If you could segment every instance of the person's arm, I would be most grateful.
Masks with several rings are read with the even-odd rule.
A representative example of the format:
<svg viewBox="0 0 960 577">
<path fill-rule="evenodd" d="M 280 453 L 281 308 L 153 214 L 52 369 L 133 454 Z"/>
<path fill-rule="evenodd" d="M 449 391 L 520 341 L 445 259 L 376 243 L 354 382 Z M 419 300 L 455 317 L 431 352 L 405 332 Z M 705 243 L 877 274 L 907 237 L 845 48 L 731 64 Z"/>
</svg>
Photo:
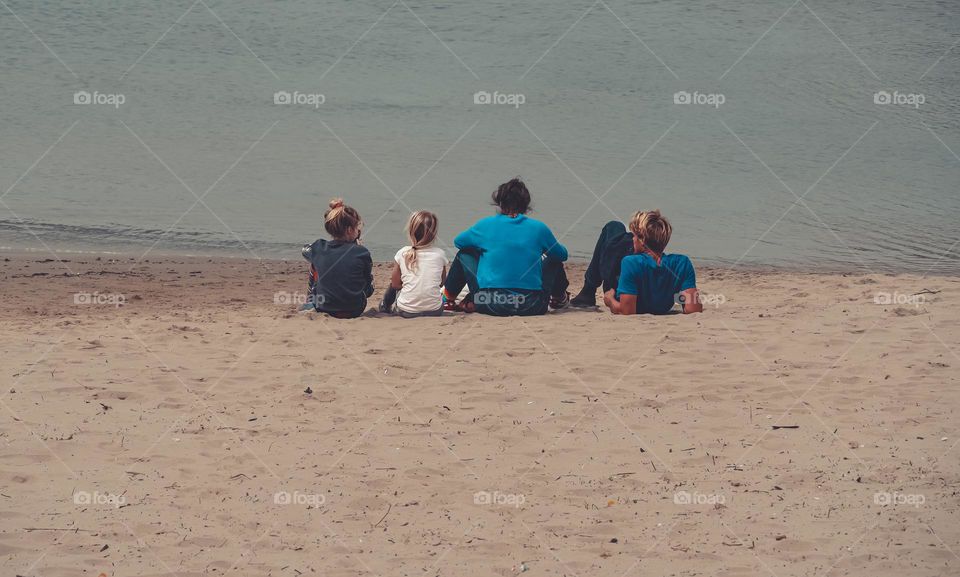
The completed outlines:
<svg viewBox="0 0 960 577">
<path fill-rule="evenodd" d="M 364 290 L 364 295 L 369 298 L 373 295 L 374 291 L 372 268 L 372 258 L 369 252 L 364 249 L 365 253 L 362 257 L 364 270 L 367 278 L 367 284 Z"/>
<path fill-rule="evenodd" d="M 605 294 L 605 302 L 612 313 L 616 315 L 629 315 L 636 314 L 637 308 L 637 295 L 638 291 L 636 286 L 634 266 L 631 261 L 626 260 L 622 263 L 621 270 L 621 274 L 617 288 L 608 290 Z M 619 293 L 619 299 L 617 299 L 617 293 Z"/>
<path fill-rule="evenodd" d="M 562 262 L 566 261 L 568 257 L 568 252 L 565 246 L 560 243 L 555 237 L 551 230 L 544 223 L 543 228 L 543 237 L 542 241 L 544 248 L 544 254 L 552 260 Z"/>
<path fill-rule="evenodd" d="M 682 304 L 682 310 L 684 314 L 698 313 L 703 311 L 703 306 L 699 298 L 699 292 L 697 288 L 693 287 L 680 293 L 680 301 Z"/>
<path fill-rule="evenodd" d="M 402 281 L 400 265 L 395 262 L 392 273 L 391 280 L 391 287 L 397 290 L 401 289 L 403 285 Z"/>
<path fill-rule="evenodd" d="M 471 248 L 480 249 L 482 243 L 481 236 L 476 229 L 476 224 L 456 236 L 454 240 L 454 245 L 459 249 Z"/>
<path fill-rule="evenodd" d="M 682 281 L 680 289 L 680 301 L 682 305 L 683 314 L 699 313 L 703 311 L 703 306 L 699 298 L 699 292 L 696 286 L 696 281 L 695 270 L 692 263 L 686 257 L 682 269 Z"/>
</svg>

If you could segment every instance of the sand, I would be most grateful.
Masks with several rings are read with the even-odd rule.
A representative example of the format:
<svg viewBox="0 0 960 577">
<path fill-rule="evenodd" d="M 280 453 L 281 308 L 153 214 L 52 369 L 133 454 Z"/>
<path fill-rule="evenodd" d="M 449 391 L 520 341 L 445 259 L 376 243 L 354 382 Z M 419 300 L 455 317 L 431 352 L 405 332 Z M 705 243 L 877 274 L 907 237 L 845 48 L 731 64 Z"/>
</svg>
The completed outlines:
<svg viewBox="0 0 960 577">
<path fill-rule="evenodd" d="M 700 316 L 615 317 L 599 310 L 573 310 L 522 320 L 458 314 L 436 319 L 363 318 L 347 321 L 297 313 L 290 302 L 305 291 L 303 263 L 168 257 L 145 261 L 74 255 L 67 263 L 13 253 L 0 263 L 2 374 L 0 433 L 0 566 L 2 574 L 30 577 L 220 575 L 415 576 L 560 575 L 883 576 L 960 574 L 960 387 L 960 279 L 940 277 L 700 270 L 699 286 L 714 299 Z M 386 268 L 377 266 L 378 287 L 384 286 Z"/>
</svg>

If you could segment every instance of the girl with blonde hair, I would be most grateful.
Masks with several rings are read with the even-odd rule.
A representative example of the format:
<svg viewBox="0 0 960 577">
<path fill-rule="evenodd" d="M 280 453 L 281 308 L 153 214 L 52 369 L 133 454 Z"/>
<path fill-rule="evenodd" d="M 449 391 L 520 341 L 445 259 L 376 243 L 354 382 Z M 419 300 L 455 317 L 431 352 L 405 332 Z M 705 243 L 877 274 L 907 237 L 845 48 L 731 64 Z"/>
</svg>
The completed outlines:
<svg viewBox="0 0 960 577">
<path fill-rule="evenodd" d="M 434 213 L 422 210 L 413 213 L 408 220 L 406 228 L 410 244 L 400 249 L 395 256 L 395 263 L 390 284 L 378 309 L 385 313 L 395 312 L 406 318 L 425 316 L 440 316 L 443 310 L 442 289 L 449 262 L 443 250 L 434 246 L 438 229 L 438 218 Z"/>
</svg>

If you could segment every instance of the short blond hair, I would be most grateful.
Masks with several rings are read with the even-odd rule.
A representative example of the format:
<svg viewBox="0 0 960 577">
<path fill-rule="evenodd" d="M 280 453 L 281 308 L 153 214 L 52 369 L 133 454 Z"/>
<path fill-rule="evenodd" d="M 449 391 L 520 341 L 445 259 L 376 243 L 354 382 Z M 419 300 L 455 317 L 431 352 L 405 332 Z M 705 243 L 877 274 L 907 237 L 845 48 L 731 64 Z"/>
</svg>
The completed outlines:
<svg viewBox="0 0 960 577">
<path fill-rule="evenodd" d="M 639 211 L 635 213 L 630 222 L 629 228 L 643 243 L 645 247 L 657 254 L 663 253 L 672 235 L 672 227 L 668 220 L 660 214 L 659 210 Z"/>
</svg>

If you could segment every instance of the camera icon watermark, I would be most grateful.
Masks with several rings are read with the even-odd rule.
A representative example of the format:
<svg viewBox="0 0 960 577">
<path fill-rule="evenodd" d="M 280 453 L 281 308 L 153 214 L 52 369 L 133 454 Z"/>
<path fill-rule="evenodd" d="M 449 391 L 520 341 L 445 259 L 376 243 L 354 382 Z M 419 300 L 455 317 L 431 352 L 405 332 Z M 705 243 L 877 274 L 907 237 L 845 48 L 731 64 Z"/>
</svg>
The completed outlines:
<svg viewBox="0 0 960 577">
<path fill-rule="evenodd" d="M 881 506 L 902 505 L 912 506 L 918 508 L 925 503 L 925 496 L 922 494 L 908 494 L 896 492 L 879 492 L 874 495 L 874 503 Z"/>
<path fill-rule="evenodd" d="M 898 91 L 889 92 L 881 90 L 875 93 L 873 99 L 875 104 L 880 105 L 902 105 L 911 106 L 917 109 L 926 102 L 925 94 L 919 93 L 902 93 Z"/>
<path fill-rule="evenodd" d="M 874 297 L 874 303 L 880 305 L 890 305 L 911 306 L 918 308 L 926 303 L 924 294 L 904 294 L 894 291 L 893 293 L 885 292 L 878 292 Z"/>
<path fill-rule="evenodd" d="M 115 93 L 102 93 L 95 91 L 93 93 L 86 91 L 76 91 L 73 96 L 73 102 L 77 105 L 87 105 L 92 104 L 109 105 L 118 108 L 125 103 L 126 99 L 125 94 Z"/>
<path fill-rule="evenodd" d="M 714 505 L 725 504 L 726 500 L 725 496 L 721 494 L 704 494 L 697 492 L 678 491 L 674 494 L 673 499 L 674 503 L 678 505 Z"/>
<path fill-rule="evenodd" d="M 117 307 L 123 306 L 126 302 L 126 298 L 124 294 L 114 293 L 104 293 L 94 292 L 92 293 L 81 292 L 73 294 L 73 299 L 74 305 L 96 305 L 101 306 L 105 305 Z"/>
<path fill-rule="evenodd" d="M 492 93 L 485 91 L 479 91 L 473 94 L 474 105 L 487 105 L 491 104 L 498 105 L 509 105 L 517 109 L 526 102 L 525 94 L 519 93 L 502 93 L 495 91 Z"/>
<path fill-rule="evenodd" d="M 692 93 L 685 91 L 679 91 L 673 94 L 674 104 L 685 105 L 693 104 L 713 106 L 715 108 L 719 108 L 726 100 L 725 95 L 721 93 L 702 93 L 695 91 Z"/>
<path fill-rule="evenodd" d="M 326 499 L 324 494 L 302 493 L 296 490 L 292 493 L 285 491 L 281 491 L 274 494 L 273 499 L 275 505 L 305 505 L 309 508 L 317 508 L 325 504 Z"/>
<path fill-rule="evenodd" d="M 511 506 L 515 508 L 521 507 L 526 501 L 525 495 L 521 494 L 505 493 L 498 491 L 489 492 L 485 491 L 481 491 L 473 494 L 473 500 L 475 505 L 490 506 L 494 505 L 503 506 Z"/>
<path fill-rule="evenodd" d="M 323 304 L 324 299 L 324 295 L 314 295 L 298 292 L 276 291 L 273 296 L 273 302 L 277 305 L 295 305 L 302 306 L 306 304 Z"/>
<path fill-rule="evenodd" d="M 527 297 L 522 294 L 511 293 L 493 292 L 482 290 L 477 292 L 474 298 L 475 305 L 487 305 L 519 307 L 525 304 Z"/>
<path fill-rule="evenodd" d="M 311 106 L 318 108 L 325 103 L 325 95 L 318 93 L 303 93 L 296 91 L 292 92 L 282 91 L 274 92 L 273 99 L 275 105 L 302 105 Z"/>
<path fill-rule="evenodd" d="M 711 306 L 715 308 L 718 308 L 727 302 L 725 295 L 717 293 L 710 293 L 710 294 L 698 291 L 692 304 L 701 304 L 705 307 Z M 674 303 L 682 307 L 688 302 L 683 293 L 676 293 L 674 296 Z"/>
<path fill-rule="evenodd" d="M 108 505 L 118 509 L 123 506 L 126 502 L 125 496 L 109 493 L 101 493 L 97 491 L 91 492 L 83 491 L 79 491 L 73 494 L 73 500 L 74 504 L 82 506 L 99 505 Z"/>
</svg>

